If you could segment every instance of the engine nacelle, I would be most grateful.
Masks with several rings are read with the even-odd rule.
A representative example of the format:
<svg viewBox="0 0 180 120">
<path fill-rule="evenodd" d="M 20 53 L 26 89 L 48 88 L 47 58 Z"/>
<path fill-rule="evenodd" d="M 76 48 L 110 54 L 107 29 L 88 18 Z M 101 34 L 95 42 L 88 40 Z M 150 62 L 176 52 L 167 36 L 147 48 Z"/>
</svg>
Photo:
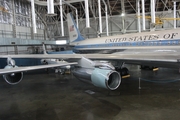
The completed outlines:
<svg viewBox="0 0 180 120">
<path fill-rule="evenodd" d="M 95 86 L 108 89 L 113 90 L 117 89 L 119 86 L 121 82 L 121 78 L 119 73 L 113 70 L 109 69 L 104 69 L 96 68 L 92 69 L 82 68 L 76 68 L 73 72 L 74 76 L 78 78 L 79 80 L 87 82 L 93 84 Z"/>
<path fill-rule="evenodd" d="M 20 73 L 15 73 L 7 74 L 3 75 L 3 77 L 7 83 L 11 84 L 12 85 L 18 84 L 23 78 L 23 72 L 18 72 Z M 14 67 L 10 65 L 7 65 L 7 67 L 6 65 L 4 69 L 10 69 Z M 14 66 L 16 68 L 19 66 Z"/>
</svg>

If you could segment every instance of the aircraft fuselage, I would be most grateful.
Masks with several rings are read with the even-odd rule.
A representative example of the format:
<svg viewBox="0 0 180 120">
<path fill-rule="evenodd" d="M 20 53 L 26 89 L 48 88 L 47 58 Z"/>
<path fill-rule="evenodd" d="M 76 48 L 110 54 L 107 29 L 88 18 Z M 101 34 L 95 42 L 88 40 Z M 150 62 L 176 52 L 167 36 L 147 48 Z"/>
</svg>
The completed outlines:
<svg viewBox="0 0 180 120">
<path fill-rule="evenodd" d="M 71 43 L 74 47 L 74 52 L 79 53 L 109 53 L 126 52 L 126 54 L 129 52 L 139 53 L 142 52 L 174 52 L 180 52 L 180 32 L 179 34 L 180 29 L 175 29 L 171 30 L 167 30 L 150 32 L 136 33 L 120 35 L 112 36 L 97 38 L 89 39 L 81 41 Z"/>
</svg>

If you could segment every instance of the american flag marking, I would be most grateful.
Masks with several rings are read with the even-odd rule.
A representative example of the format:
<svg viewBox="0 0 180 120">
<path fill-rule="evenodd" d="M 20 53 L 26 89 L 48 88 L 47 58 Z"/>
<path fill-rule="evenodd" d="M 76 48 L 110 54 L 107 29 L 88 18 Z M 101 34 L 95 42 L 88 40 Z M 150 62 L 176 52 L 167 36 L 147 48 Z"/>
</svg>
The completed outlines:
<svg viewBox="0 0 180 120">
<path fill-rule="evenodd" d="M 74 31 L 74 25 L 70 26 L 70 32 L 73 31 Z"/>
</svg>

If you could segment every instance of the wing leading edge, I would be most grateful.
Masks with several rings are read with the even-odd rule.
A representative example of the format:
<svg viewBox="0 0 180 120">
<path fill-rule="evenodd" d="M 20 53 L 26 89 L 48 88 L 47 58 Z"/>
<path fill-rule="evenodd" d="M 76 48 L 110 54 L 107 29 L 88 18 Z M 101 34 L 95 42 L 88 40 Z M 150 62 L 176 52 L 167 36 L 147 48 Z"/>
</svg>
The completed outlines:
<svg viewBox="0 0 180 120">
<path fill-rule="evenodd" d="M 180 56 L 180 54 L 166 53 L 157 54 L 151 53 L 153 54 L 51 54 L 43 55 L 45 54 L 27 55 L 0 55 L 0 58 L 9 58 L 7 57 L 14 58 L 29 58 L 46 59 L 71 59 L 75 61 L 82 58 L 83 57 L 91 59 L 112 60 L 122 60 L 122 61 L 126 60 L 135 61 L 133 60 L 144 61 L 150 61 L 167 62 L 179 62 Z"/>
<path fill-rule="evenodd" d="M 69 63 L 61 64 L 63 63 L 57 64 L 44 65 L 32 66 L 26 67 L 22 67 L 7 69 L 0 69 L 0 74 L 5 74 L 16 73 L 20 72 L 27 71 L 35 70 L 48 68 L 59 67 L 70 65 L 75 65 L 78 63 L 76 62 L 71 62 L 73 63 Z"/>
</svg>

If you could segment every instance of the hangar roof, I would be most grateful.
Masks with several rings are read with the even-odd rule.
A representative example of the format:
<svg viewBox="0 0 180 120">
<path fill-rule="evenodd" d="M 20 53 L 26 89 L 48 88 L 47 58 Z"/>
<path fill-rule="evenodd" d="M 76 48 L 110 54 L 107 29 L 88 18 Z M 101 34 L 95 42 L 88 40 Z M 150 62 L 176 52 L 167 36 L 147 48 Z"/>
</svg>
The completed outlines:
<svg viewBox="0 0 180 120">
<path fill-rule="evenodd" d="M 111 15 L 120 15 L 122 12 L 123 8 L 125 9 L 125 13 L 127 14 L 136 13 L 136 4 L 138 0 L 101 0 L 102 13 L 102 15 L 106 13 L 102 12 L 104 11 L 104 3 L 102 1 L 103 1 L 107 4 L 108 8 L 108 14 Z M 161 11 L 165 11 L 174 9 L 173 8 L 173 1 L 176 1 L 176 6 L 177 10 L 180 9 L 180 0 L 155 0 L 155 7 L 156 12 Z M 79 15 L 84 16 L 84 0 L 63 0 L 66 2 L 70 3 L 75 7 L 78 9 Z M 97 14 L 98 6 L 98 0 L 89 0 L 90 15 L 91 17 L 96 15 Z M 144 0 L 145 2 L 145 12 L 150 12 L 150 10 L 151 0 Z M 64 10 L 67 11 L 69 11 L 73 8 L 67 7 L 69 6 L 64 6 Z M 34 1 L 44 2 L 48 0 L 46 0 L 36 0 Z M 58 0 L 54 0 L 55 3 L 57 3 L 60 1 Z M 141 0 L 140 1 L 140 7 L 141 5 Z"/>
</svg>

